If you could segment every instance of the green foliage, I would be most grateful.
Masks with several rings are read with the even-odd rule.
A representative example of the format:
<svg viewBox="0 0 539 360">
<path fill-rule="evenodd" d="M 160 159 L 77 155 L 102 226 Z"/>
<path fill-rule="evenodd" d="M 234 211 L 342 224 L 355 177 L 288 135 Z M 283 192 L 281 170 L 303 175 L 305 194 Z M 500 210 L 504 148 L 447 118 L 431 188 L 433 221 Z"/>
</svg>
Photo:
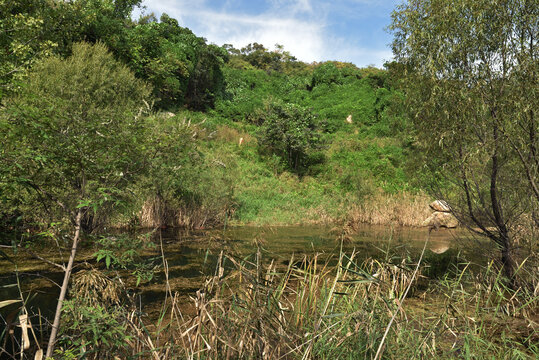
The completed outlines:
<svg viewBox="0 0 539 360">
<path fill-rule="evenodd" d="M 306 171 L 310 165 L 320 161 L 315 156 L 315 151 L 319 149 L 321 144 L 320 137 L 317 131 L 318 120 L 308 109 L 292 104 L 270 103 L 264 111 L 260 111 L 255 121 L 261 125 L 258 135 L 259 144 L 264 149 L 270 153 L 279 156 L 286 165 L 295 172 L 302 173 Z"/>
<path fill-rule="evenodd" d="M 0 0 L 0 101 L 3 95 L 17 89 L 19 81 L 24 78 L 26 72 L 39 56 L 48 56 L 57 47 L 57 43 L 52 40 L 47 28 L 50 15 L 45 0 L 26 0 L 22 1 Z"/>
<path fill-rule="evenodd" d="M 539 108 L 537 77 L 539 69 L 539 51 L 537 47 L 537 27 L 539 16 L 534 2 L 522 0 L 495 2 L 486 0 L 434 1 L 425 0 L 403 4 L 393 13 L 394 51 L 403 77 L 401 83 L 407 95 L 407 109 L 417 131 L 419 143 L 432 160 L 428 164 L 434 174 L 441 172 L 454 186 L 448 189 L 438 189 L 437 196 L 448 201 L 460 221 L 491 240 L 494 246 L 500 250 L 506 277 L 517 288 L 515 250 L 519 237 L 528 244 L 538 243 L 533 229 L 539 225 L 539 220 L 536 215 L 539 210 L 539 189 L 536 178 L 539 168 L 538 131 L 535 109 Z M 522 220 L 527 213 L 533 220 Z M 519 235 L 523 228 L 527 229 L 524 236 Z"/>
<path fill-rule="evenodd" d="M 312 88 L 322 84 L 327 84 L 325 85 L 334 84 L 342 84 L 343 80 L 343 76 L 339 70 L 333 62 L 325 62 L 314 69 L 312 77 Z"/>
<path fill-rule="evenodd" d="M 181 106 L 206 111 L 202 113 L 184 111 L 172 118 L 153 116 L 144 120 L 143 133 L 136 142 L 147 156 L 141 156 L 132 164 L 148 172 L 137 180 L 126 177 L 122 185 L 128 185 L 138 200 L 119 202 L 133 219 L 147 199 L 156 198 L 165 203 L 169 219 L 177 219 L 178 212 L 195 217 L 213 219 L 208 223 L 217 223 L 236 211 L 237 216 L 256 221 L 256 214 L 270 214 L 272 207 L 282 208 L 282 215 L 296 206 L 325 207 L 329 213 L 336 214 L 343 199 L 352 194 L 364 194 L 375 186 L 393 192 L 410 188 L 411 175 L 418 171 L 403 160 L 412 144 L 408 119 L 403 116 L 402 95 L 394 89 L 394 80 L 387 71 L 374 68 L 359 69 L 352 64 L 335 61 L 310 65 L 298 61 L 280 46 L 271 51 L 256 42 L 238 50 L 228 45 L 221 48 L 211 45 L 165 14 L 158 21 L 153 14 L 132 22 L 128 16 L 138 1 L 86 0 L 66 2 L 32 0 L 32 6 L 17 7 L 11 3 L 4 3 L 6 10 L 43 18 L 40 41 L 50 40 L 54 45 L 49 52 L 69 56 L 74 42 L 84 39 L 90 42 L 103 41 L 116 57 L 130 68 L 138 78 L 145 79 L 153 85 L 153 95 L 158 97 L 157 108 L 172 108 L 176 113 Z M 12 180 L 11 166 L 0 169 L 6 175 L 0 178 L 3 202 L 1 223 L 11 228 L 17 224 L 28 224 L 30 209 L 36 207 L 40 216 L 47 214 L 37 192 Z M 80 203 L 86 209 L 82 224 L 86 233 L 106 224 L 103 212 L 94 209 L 111 209 L 116 200 L 129 200 L 125 190 L 114 193 L 102 186 Z M 247 148 L 237 149 L 238 136 L 223 143 L 215 142 L 212 135 L 223 125 L 236 129 L 244 135 L 255 136 L 261 140 L 259 144 L 253 143 Z M 305 176 L 310 174 L 323 183 L 319 186 L 301 185 L 301 178 L 288 178 L 287 171 Z M 291 105 L 289 109 L 282 108 L 281 115 L 267 106 L 271 102 Z M 26 69 L 45 51 L 31 50 Z M 112 221 L 128 222 L 122 214 L 104 211 L 113 215 Z M 308 123 L 294 120 L 291 128 L 286 119 L 304 117 Z M 243 180 L 250 177 L 255 182 L 248 187 Z M 300 196 L 318 198 L 307 203 Z M 345 121 L 350 114 L 353 120 L 351 124 Z M 251 169 L 261 170 L 256 174 L 250 174 Z M 327 150 L 319 147 L 321 143 L 327 144 Z M 313 119 L 316 130 L 309 123 Z M 431 179 L 424 175 L 424 183 Z M 282 190 L 276 195 L 275 188 Z"/>
<path fill-rule="evenodd" d="M 147 120 L 151 127 L 147 139 L 153 155 L 148 174 L 136 184 L 137 199 L 141 200 L 133 204 L 133 213 L 150 204 L 145 201 L 152 199 L 162 203 L 163 207 L 155 214 L 158 224 L 151 225 L 147 222 L 145 226 L 166 225 L 193 227 L 211 226 L 220 224 L 234 208 L 234 187 L 232 183 L 235 164 L 228 150 L 219 148 L 216 144 L 199 140 L 214 135 L 216 131 L 205 128 L 206 116 L 201 113 L 185 111 L 175 116 L 167 116 L 163 113 L 148 117 Z"/>
<path fill-rule="evenodd" d="M 106 307 L 102 305 L 90 305 L 82 304 L 76 300 L 69 300 L 64 302 L 64 325 L 62 330 L 63 334 L 60 340 L 60 349 L 55 352 L 63 359 L 82 358 L 91 358 L 95 359 L 104 358 L 110 358 L 130 349 L 129 343 L 134 337 L 129 334 L 127 321 L 125 311 L 119 307 Z"/>
<path fill-rule="evenodd" d="M 257 69 L 269 72 L 279 72 L 288 74 L 301 72 L 308 68 L 306 64 L 299 61 L 287 51 L 285 51 L 283 45 L 275 44 L 275 50 L 271 51 L 267 49 L 261 44 L 255 42 L 247 45 L 239 50 L 234 48 L 229 43 L 223 46 L 228 52 L 231 58 L 231 67 L 238 69 Z"/>
<path fill-rule="evenodd" d="M 73 55 L 65 60 L 58 57 L 51 57 L 37 65 L 30 74 L 20 94 L 9 101 L 0 118 L 0 126 L 2 130 L 3 156 L 0 160 L 0 185 L 13 190 L 4 201 L 20 205 L 26 215 L 39 219 L 45 216 L 51 216 L 56 219 L 72 216 L 75 209 L 81 206 L 93 208 L 117 205 L 125 194 L 124 190 L 146 166 L 144 151 L 145 128 L 140 113 L 143 100 L 149 96 L 150 88 L 138 79 L 124 66 L 117 62 L 102 44 L 90 45 L 82 43 L 73 46 Z M 34 206 L 33 212 L 29 212 L 26 206 Z"/>
<path fill-rule="evenodd" d="M 155 265 L 154 267 L 153 263 L 155 259 L 147 258 L 143 258 L 141 252 L 145 250 L 154 248 L 156 245 L 143 236 L 120 235 L 116 237 L 106 236 L 108 237 L 101 237 L 95 242 L 98 248 L 94 255 L 98 263 L 103 260 L 108 270 L 130 270 L 132 275 L 136 278 L 136 286 L 140 283 L 149 281 L 153 278 Z"/>
<path fill-rule="evenodd" d="M 24 79 L 29 68 L 39 59 L 55 54 L 65 56 L 71 53 L 72 44 L 79 41 L 104 42 L 110 47 L 115 49 L 125 47 L 126 27 L 132 9 L 140 4 L 140 0 L 102 0 L 98 1 L 88 0 L 67 1 L 53 0 L 1 0 L 0 5 L 0 100 L 3 92 L 8 94 L 18 90 L 20 82 Z"/>
<path fill-rule="evenodd" d="M 175 19 L 163 14 L 159 22 L 153 21 L 138 23 L 131 29 L 126 29 L 126 42 L 124 47 L 110 45 L 132 69 L 138 77 L 148 80 L 154 87 L 154 93 L 160 100 L 162 106 L 178 106 L 185 103 L 195 109 L 204 109 L 213 105 L 216 97 L 220 95 L 223 85 L 221 66 L 226 59 L 226 51 L 214 45 L 206 45 L 205 40 L 194 35 L 189 29 L 180 27 Z"/>
</svg>

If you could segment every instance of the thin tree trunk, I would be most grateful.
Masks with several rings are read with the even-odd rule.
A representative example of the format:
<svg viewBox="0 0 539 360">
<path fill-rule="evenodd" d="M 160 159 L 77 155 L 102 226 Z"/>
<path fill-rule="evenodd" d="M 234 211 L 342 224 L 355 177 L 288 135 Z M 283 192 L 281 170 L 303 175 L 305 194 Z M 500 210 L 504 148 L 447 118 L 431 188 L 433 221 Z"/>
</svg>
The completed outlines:
<svg viewBox="0 0 539 360">
<path fill-rule="evenodd" d="M 515 277 L 516 262 L 513 257 L 513 252 L 511 247 L 509 243 L 505 240 L 501 250 L 501 260 L 505 275 L 508 278 L 510 287 L 514 290 L 518 287 L 518 281 Z"/>
<path fill-rule="evenodd" d="M 510 286 L 514 289 L 518 286 L 515 277 L 516 264 L 513 258 L 512 244 L 507 227 L 504 220 L 504 217 L 498 196 L 497 178 L 500 167 L 498 157 L 499 136 L 497 123 L 494 123 L 493 130 L 494 152 L 492 156 L 492 166 L 490 188 L 490 195 L 495 223 L 498 230 L 499 236 L 497 239 L 493 238 L 501 247 L 501 255 L 502 265 Z"/>
<path fill-rule="evenodd" d="M 45 358 L 52 357 L 55 345 L 57 335 L 60 323 L 62 307 L 67 291 L 75 257 L 80 236 L 82 214 L 82 210 L 83 209 L 79 208 L 77 214 L 75 222 L 75 232 L 73 240 L 71 252 L 67 266 L 64 275 L 63 283 L 61 289 L 58 301 L 51 333 L 48 344 Z"/>
</svg>

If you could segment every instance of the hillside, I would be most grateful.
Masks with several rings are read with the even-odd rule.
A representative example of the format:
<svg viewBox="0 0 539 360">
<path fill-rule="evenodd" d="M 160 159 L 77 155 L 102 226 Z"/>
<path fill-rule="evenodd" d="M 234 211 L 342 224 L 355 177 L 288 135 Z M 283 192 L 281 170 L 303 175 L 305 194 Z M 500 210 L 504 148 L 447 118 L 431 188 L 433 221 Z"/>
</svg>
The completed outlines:
<svg viewBox="0 0 539 360">
<path fill-rule="evenodd" d="M 359 69 L 352 64 L 338 61 L 308 64 L 299 61 L 280 46 L 271 51 L 256 43 L 238 49 L 210 44 L 164 13 L 159 20 L 152 15 L 134 21 L 128 17 L 134 4 L 108 6 L 106 1 L 92 6 L 85 2 L 44 2 L 33 0 L 32 5 L 2 4 L 3 26 L 7 30 L 2 37 L 2 98 L 6 131 L 5 161 L 0 164 L 2 196 L 1 224 L 5 227 L 39 227 L 65 217 L 66 204 L 57 209 L 58 200 L 70 192 L 60 184 L 51 186 L 51 179 L 73 176 L 69 163 L 76 159 L 62 157 L 48 162 L 50 147 L 31 153 L 16 153 L 18 139 L 27 138 L 38 144 L 58 134 L 41 132 L 43 118 L 34 118 L 34 111 L 43 112 L 45 105 L 34 102 L 35 94 L 63 94 L 49 99 L 49 103 L 63 101 L 65 74 L 53 75 L 46 82 L 38 80 L 44 68 L 56 69 L 78 61 L 72 47 L 79 42 L 102 45 L 137 78 L 145 82 L 152 91 L 133 111 L 144 118 L 136 150 L 145 154 L 136 175 L 126 180 L 123 192 L 96 186 L 95 191 L 106 194 L 92 196 L 84 203 L 93 204 L 95 215 L 85 214 L 85 230 L 91 232 L 105 226 L 126 225 L 208 227 L 229 223 L 278 224 L 349 222 L 413 225 L 420 224 L 428 200 L 421 194 L 421 187 L 427 183 L 411 160 L 414 151 L 411 127 L 402 109 L 402 98 L 391 71 L 374 68 Z M 91 125 L 87 141 L 96 145 L 90 150 L 98 156 L 106 155 L 108 145 L 93 141 L 95 136 L 113 139 Z M 70 116 L 73 124 L 87 116 L 84 109 L 66 108 L 64 114 L 51 114 L 52 118 Z M 62 138 L 50 143 L 61 156 L 69 146 Z M 110 98 L 109 103 L 83 105 L 103 108 L 126 100 Z M 32 124 L 37 132 L 28 133 L 29 128 L 9 128 L 18 121 L 22 124 Z M 121 198 L 122 206 L 103 206 L 115 197 Z M 82 67 L 72 72 L 90 71 L 87 79 L 100 75 Z M 56 205 L 43 202 L 43 194 L 56 200 Z M 68 173 L 60 174 L 58 164 L 66 164 Z"/>
</svg>

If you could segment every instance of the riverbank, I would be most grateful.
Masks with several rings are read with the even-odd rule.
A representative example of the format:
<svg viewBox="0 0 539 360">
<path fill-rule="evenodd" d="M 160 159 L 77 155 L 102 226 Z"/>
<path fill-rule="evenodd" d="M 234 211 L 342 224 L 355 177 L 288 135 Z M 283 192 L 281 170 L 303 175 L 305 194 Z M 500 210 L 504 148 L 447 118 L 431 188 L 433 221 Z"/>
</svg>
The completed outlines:
<svg viewBox="0 0 539 360">
<path fill-rule="evenodd" d="M 358 197 L 354 194 L 342 193 L 331 184 L 323 184 L 318 179 L 306 177 L 301 179 L 285 174 L 277 176 L 250 179 L 238 184 L 233 190 L 234 198 L 221 206 L 192 206 L 172 205 L 161 197 L 152 197 L 144 202 L 141 209 L 135 216 L 135 223 L 147 228 L 164 227 L 183 227 L 194 229 L 229 226 L 259 226 L 332 225 L 345 223 L 354 227 L 362 225 L 406 226 L 421 227 L 432 211 L 428 205 L 434 200 L 424 193 L 403 191 L 392 193 L 377 189 Z M 121 223 L 114 226 L 121 227 L 126 225 Z"/>
</svg>

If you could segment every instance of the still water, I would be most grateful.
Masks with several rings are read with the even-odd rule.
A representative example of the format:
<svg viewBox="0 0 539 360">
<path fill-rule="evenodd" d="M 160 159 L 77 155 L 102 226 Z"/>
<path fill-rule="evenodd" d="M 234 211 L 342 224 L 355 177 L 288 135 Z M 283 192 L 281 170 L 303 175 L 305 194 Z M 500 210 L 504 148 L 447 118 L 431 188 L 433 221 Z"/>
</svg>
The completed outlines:
<svg viewBox="0 0 539 360">
<path fill-rule="evenodd" d="M 342 230 L 319 226 L 275 227 L 254 227 L 244 226 L 218 230 L 188 232 L 172 229 L 164 230 L 154 233 L 152 238 L 156 246 L 153 250 L 144 252 L 145 257 L 154 259 L 155 264 L 162 264 L 162 255 L 167 260 L 170 289 L 178 293 L 185 302 L 200 288 L 206 278 L 214 273 L 218 257 L 221 252 L 239 259 L 254 260 L 257 250 L 261 253 L 263 263 L 273 261 L 278 265 L 286 266 L 292 258 L 297 260 L 320 253 L 319 259 L 335 264 L 341 248 L 346 253 L 356 252 L 358 261 L 371 257 L 384 260 L 401 259 L 417 260 L 427 238 L 428 232 L 425 228 L 388 227 L 384 226 L 364 226 L 352 234 L 343 234 Z M 62 274 L 36 260 L 30 260 L 20 255 L 13 258 L 20 272 L 18 278 L 30 311 L 50 316 L 55 308 L 56 300 L 59 289 L 45 278 L 61 283 Z M 425 262 L 442 273 L 459 254 L 465 253 L 468 260 L 475 258 L 468 241 L 464 241 L 465 234 L 461 231 L 441 230 L 430 234 L 425 257 Z M 136 287 L 134 282 L 128 283 L 134 293 L 138 294 L 143 310 L 152 313 L 165 296 L 165 275 L 161 266 L 151 281 Z M 16 286 L 15 265 L 5 260 L 0 260 L 0 301 L 19 298 L 19 290 Z M 82 248 L 78 257 L 79 264 L 85 261 L 96 264 L 92 256 L 94 249 Z"/>
</svg>

